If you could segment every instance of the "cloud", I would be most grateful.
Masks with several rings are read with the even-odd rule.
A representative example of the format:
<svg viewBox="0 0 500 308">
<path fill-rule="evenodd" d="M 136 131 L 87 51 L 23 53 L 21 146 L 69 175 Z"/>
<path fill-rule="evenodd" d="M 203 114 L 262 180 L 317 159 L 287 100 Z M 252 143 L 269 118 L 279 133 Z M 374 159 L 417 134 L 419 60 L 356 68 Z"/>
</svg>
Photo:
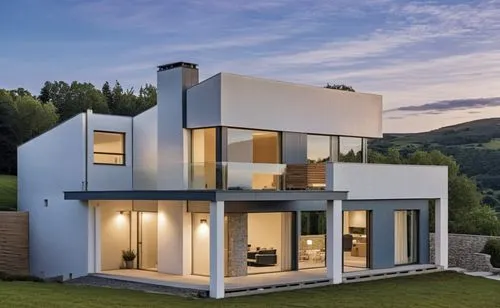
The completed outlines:
<svg viewBox="0 0 500 308">
<path fill-rule="evenodd" d="M 500 106 L 500 97 L 494 97 L 490 98 L 473 98 L 467 99 L 449 100 L 441 101 L 420 105 L 406 106 L 388 110 L 384 111 L 386 113 L 401 111 L 410 112 L 415 112 L 429 114 L 440 114 L 444 112 L 453 110 L 476 109 L 490 107 Z"/>
</svg>

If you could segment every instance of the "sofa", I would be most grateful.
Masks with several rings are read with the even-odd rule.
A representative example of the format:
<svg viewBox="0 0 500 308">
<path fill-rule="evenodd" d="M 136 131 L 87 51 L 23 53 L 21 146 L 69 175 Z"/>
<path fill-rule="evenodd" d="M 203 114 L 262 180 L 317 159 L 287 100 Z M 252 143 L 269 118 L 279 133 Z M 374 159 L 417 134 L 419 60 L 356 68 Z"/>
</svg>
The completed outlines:
<svg viewBox="0 0 500 308">
<path fill-rule="evenodd" d="M 247 254 L 247 265 L 250 266 L 273 266 L 277 264 L 277 260 L 276 249 L 260 249 L 262 250 L 252 251 L 248 251 Z"/>
</svg>

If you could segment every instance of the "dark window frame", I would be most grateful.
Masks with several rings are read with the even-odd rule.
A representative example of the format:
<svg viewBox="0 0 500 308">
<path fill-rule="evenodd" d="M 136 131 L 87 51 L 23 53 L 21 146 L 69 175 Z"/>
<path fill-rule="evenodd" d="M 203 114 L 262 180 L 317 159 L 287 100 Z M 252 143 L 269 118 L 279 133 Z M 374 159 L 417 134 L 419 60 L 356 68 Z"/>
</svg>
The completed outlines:
<svg viewBox="0 0 500 308">
<path fill-rule="evenodd" d="M 126 164 L 126 133 L 124 132 L 111 131 L 99 130 L 94 130 L 93 133 L 93 164 L 96 165 L 118 166 L 125 166 Z M 122 153 L 110 152 L 98 152 L 94 151 L 95 141 L 95 134 L 98 133 L 102 133 L 106 134 L 119 135 L 121 136 L 123 141 L 122 144 Z M 121 164 L 109 163 L 103 163 L 95 162 L 95 154 L 104 155 L 110 155 L 121 156 L 122 158 L 122 162 Z"/>
</svg>

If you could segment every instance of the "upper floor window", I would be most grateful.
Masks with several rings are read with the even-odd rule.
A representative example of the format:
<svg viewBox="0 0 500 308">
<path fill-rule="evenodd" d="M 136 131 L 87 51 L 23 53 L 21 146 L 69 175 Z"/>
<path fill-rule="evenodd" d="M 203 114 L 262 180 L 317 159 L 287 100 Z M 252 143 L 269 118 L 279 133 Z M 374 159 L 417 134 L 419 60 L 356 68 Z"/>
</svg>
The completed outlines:
<svg viewBox="0 0 500 308">
<path fill-rule="evenodd" d="M 348 137 L 339 137 L 339 162 L 352 162 L 363 163 L 363 152 L 362 154 L 363 145 L 362 138 Z"/>
<path fill-rule="evenodd" d="M 238 129 L 229 128 L 227 135 L 227 161 L 230 162 L 257 163 L 264 163 L 275 164 L 280 163 L 281 159 L 280 143 L 279 132 Z"/>
<path fill-rule="evenodd" d="M 94 145 L 93 149 L 94 157 L 94 164 L 124 165 L 125 165 L 125 133 L 111 132 L 98 131 L 94 131 Z"/>
<path fill-rule="evenodd" d="M 331 140 L 331 136 L 313 135 L 307 135 L 307 159 L 308 163 L 321 163 L 330 161 L 331 143 L 330 145 Z"/>
</svg>

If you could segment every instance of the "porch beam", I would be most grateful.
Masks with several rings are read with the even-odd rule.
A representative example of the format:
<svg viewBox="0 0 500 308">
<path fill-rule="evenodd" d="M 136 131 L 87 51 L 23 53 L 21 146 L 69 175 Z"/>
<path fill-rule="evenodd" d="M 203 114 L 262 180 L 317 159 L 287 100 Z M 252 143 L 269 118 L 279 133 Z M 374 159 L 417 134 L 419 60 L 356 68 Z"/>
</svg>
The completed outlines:
<svg viewBox="0 0 500 308">
<path fill-rule="evenodd" d="M 448 268 L 448 198 L 441 198 L 436 200 L 435 205 L 435 259 L 434 261 L 436 266 L 440 266 L 444 269 Z"/>
<path fill-rule="evenodd" d="M 342 242 L 342 200 L 328 200 L 326 212 L 327 220 L 327 230 L 326 243 L 327 249 L 326 253 L 327 259 L 327 275 L 328 279 L 331 279 L 333 284 L 338 284 L 342 283 L 342 259 L 343 255 Z"/>
<path fill-rule="evenodd" d="M 223 298 L 225 293 L 224 276 L 224 201 L 212 201 L 210 204 L 210 248 L 210 280 L 209 293 L 211 298 L 217 298 L 215 299 Z"/>
</svg>

